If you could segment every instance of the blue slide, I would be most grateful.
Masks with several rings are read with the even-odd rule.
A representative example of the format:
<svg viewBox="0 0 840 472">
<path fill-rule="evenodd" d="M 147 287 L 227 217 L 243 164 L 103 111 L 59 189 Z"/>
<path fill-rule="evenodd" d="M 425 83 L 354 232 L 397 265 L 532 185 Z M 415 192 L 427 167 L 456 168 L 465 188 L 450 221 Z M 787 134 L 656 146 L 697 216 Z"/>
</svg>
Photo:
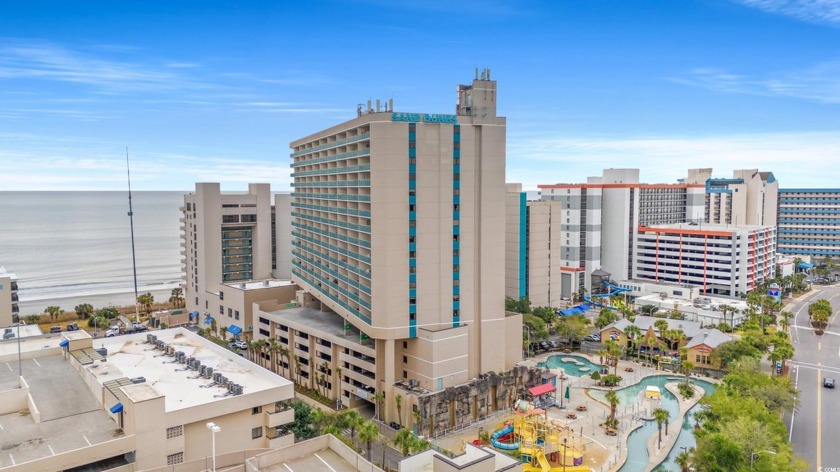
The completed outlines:
<svg viewBox="0 0 840 472">
<path fill-rule="evenodd" d="M 602 284 L 613 290 L 609 293 L 599 294 L 594 295 L 595 298 L 608 298 L 618 294 L 626 292 L 630 292 L 631 290 L 626 288 L 620 287 L 607 281 L 603 281 Z M 587 302 L 595 306 L 603 308 L 607 308 L 615 310 L 617 308 L 611 306 L 600 303 L 592 300 L 589 295 L 584 295 L 583 299 Z"/>
<path fill-rule="evenodd" d="M 493 446 L 499 449 L 506 450 L 519 450 L 519 442 L 512 443 L 508 444 L 499 442 L 497 438 L 513 433 L 514 429 L 514 425 L 509 425 L 502 429 L 495 432 L 491 435 L 490 441 Z"/>
</svg>

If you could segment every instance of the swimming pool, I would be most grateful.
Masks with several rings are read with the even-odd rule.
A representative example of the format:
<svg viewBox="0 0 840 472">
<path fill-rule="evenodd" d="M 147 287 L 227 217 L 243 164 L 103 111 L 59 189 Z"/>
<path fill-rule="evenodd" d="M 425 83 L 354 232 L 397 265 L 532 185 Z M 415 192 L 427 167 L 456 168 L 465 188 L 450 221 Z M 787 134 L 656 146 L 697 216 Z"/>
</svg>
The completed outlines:
<svg viewBox="0 0 840 472">
<path fill-rule="evenodd" d="M 549 356 L 546 361 L 538 364 L 539 367 L 545 367 L 550 369 L 561 368 L 568 375 L 578 377 L 591 375 L 592 372 L 599 372 L 600 366 L 590 361 L 585 357 L 563 354 Z"/>
</svg>

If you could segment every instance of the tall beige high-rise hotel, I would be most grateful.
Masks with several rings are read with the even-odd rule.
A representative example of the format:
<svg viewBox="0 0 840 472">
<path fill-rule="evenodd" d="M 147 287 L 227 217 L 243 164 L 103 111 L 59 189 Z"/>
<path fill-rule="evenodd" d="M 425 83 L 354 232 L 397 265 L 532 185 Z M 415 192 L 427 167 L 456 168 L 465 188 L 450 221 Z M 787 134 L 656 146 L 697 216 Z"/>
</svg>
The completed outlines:
<svg viewBox="0 0 840 472">
<path fill-rule="evenodd" d="M 319 300 L 323 310 L 333 311 L 375 342 L 377 390 L 389 396 L 395 381 L 407 380 L 432 391 L 467 382 L 482 372 L 508 370 L 521 358 L 521 317 L 504 312 L 505 278 L 505 161 L 506 119 L 496 115 L 496 85 L 487 69 L 469 85 L 459 85 L 455 115 L 395 112 L 392 106 L 360 107 L 356 118 L 292 142 L 293 193 L 292 212 L 292 280 Z"/>
</svg>

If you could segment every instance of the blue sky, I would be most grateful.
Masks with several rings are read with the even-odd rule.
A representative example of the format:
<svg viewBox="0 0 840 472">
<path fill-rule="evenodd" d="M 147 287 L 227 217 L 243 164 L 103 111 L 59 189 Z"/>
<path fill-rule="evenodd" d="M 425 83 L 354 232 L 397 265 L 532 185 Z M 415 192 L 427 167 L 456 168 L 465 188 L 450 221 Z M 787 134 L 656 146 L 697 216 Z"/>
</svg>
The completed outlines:
<svg viewBox="0 0 840 472">
<path fill-rule="evenodd" d="M 773 171 L 783 187 L 840 187 L 840 0 L 603 0 L 458 2 L 449 0 L 263 1 L 84 1 L 0 1 L 0 190 L 70 190 L 125 189 L 125 147 L 129 147 L 134 190 L 191 190 L 195 181 L 219 181 L 225 190 L 245 190 L 247 182 L 270 182 L 275 190 L 289 189 L 288 142 L 354 117 L 356 105 L 370 99 L 394 99 L 396 111 L 452 113 L 457 83 L 470 83 L 476 67 L 489 67 L 499 87 L 499 113 L 508 118 L 507 179 L 533 189 L 539 183 L 579 182 L 607 167 L 639 167 L 645 182 L 672 182 L 693 167 L 713 167 L 717 176 L 729 176 L 734 168 L 758 168 Z"/>
</svg>

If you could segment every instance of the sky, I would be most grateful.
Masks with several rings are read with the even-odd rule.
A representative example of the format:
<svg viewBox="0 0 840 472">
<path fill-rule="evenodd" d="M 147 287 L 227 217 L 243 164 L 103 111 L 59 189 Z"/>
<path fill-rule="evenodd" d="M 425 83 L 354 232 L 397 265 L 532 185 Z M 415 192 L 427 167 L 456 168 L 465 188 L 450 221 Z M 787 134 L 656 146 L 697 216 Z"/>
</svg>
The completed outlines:
<svg viewBox="0 0 840 472">
<path fill-rule="evenodd" d="M 840 0 L 486 0 L 216 1 L 0 0 L 0 190 L 121 190 L 126 188 L 126 150 L 131 161 L 132 190 L 192 190 L 195 182 L 220 182 L 224 191 L 245 191 L 248 182 L 267 182 L 280 191 L 290 189 L 289 142 L 355 117 L 357 103 L 393 98 L 396 112 L 454 113 L 456 84 L 472 82 L 476 68 L 489 68 L 498 85 L 498 113 L 507 118 L 507 180 L 533 190 L 539 184 L 582 181 L 606 168 L 640 168 L 643 182 L 674 182 L 690 168 L 712 167 L 717 177 L 729 177 L 733 169 L 752 168 L 774 172 L 782 187 L 840 187 Z"/>
</svg>

